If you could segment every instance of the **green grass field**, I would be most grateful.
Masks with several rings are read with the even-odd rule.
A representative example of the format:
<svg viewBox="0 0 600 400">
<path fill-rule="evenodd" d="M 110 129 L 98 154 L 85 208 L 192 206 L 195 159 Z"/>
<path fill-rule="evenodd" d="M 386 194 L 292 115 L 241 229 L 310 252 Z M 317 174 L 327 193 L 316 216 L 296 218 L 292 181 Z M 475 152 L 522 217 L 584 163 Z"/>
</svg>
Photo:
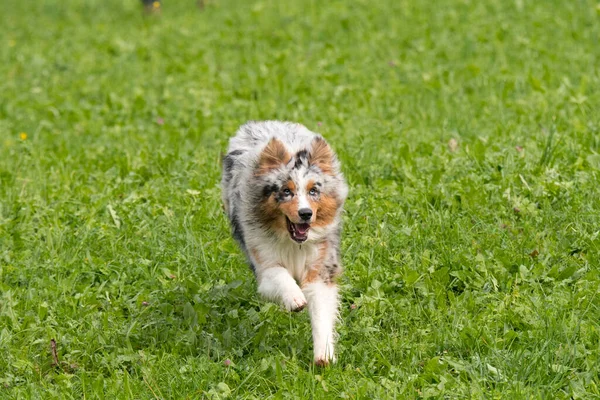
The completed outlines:
<svg viewBox="0 0 600 400">
<path fill-rule="evenodd" d="M 0 14 L 0 398 L 146 399 L 213 398 L 415 398 L 600 399 L 600 4 L 596 1 L 466 0 L 418 1 L 212 0 L 200 11 L 193 0 L 164 2 L 161 15 L 144 15 L 138 0 L 6 1 Z M 257 296 L 254 279 L 231 235 L 220 204 L 220 156 L 237 127 L 249 119 L 293 119 L 324 135 L 338 152 L 351 189 L 345 216 L 339 362 L 326 370 L 313 367 L 308 313 L 290 314 Z"/>
</svg>

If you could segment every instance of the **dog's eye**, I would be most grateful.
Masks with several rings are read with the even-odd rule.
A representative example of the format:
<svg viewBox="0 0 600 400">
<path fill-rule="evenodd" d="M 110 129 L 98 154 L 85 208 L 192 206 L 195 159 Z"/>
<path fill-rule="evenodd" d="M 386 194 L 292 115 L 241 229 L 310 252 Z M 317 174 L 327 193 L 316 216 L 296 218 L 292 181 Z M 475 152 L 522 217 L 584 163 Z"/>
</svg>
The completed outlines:
<svg viewBox="0 0 600 400">
<path fill-rule="evenodd" d="M 292 194 L 291 190 L 286 188 L 286 189 L 283 190 L 283 194 L 286 196 L 290 196 Z"/>
<path fill-rule="evenodd" d="M 309 194 L 313 196 L 317 195 L 318 194 L 318 190 L 317 189 L 313 187 L 313 188 L 310 189 Z"/>
</svg>

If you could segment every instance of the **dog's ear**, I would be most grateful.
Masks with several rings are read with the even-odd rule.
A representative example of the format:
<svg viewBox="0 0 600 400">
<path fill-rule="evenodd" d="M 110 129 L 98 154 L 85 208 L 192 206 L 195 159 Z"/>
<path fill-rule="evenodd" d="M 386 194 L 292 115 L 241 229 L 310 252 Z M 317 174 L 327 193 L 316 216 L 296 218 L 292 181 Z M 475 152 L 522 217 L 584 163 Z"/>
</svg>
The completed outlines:
<svg viewBox="0 0 600 400">
<path fill-rule="evenodd" d="M 334 155 L 330 147 L 325 140 L 321 137 L 316 136 L 312 142 L 312 147 L 309 154 L 309 163 L 316 166 L 320 168 L 322 172 L 327 174 L 331 174 L 333 170 L 333 165 Z"/>
<path fill-rule="evenodd" d="M 280 140 L 273 138 L 269 142 L 260 155 L 258 166 L 258 174 L 264 174 L 275 168 L 279 167 L 283 164 L 287 164 L 291 158 L 291 157 L 284 145 Z"/>
</svg>

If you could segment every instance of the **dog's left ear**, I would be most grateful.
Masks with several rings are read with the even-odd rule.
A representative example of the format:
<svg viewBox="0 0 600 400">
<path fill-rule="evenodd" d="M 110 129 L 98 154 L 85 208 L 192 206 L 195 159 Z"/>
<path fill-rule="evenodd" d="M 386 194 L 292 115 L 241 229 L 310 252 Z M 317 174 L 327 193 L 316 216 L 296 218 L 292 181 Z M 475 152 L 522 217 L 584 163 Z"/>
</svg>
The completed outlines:
<svg viewBox="0 0 600 400">
<path fill-rule="evenodd" d="M 331 174 L 333 170 L 333 165 L 334 155 L 330 147 L 325 140 L 321 137 L 317 137 L 312 140 L 311 149 L 309 153 L 309 163 L 316 166 L 320 168 L 323 173 Z"/>
</svg>

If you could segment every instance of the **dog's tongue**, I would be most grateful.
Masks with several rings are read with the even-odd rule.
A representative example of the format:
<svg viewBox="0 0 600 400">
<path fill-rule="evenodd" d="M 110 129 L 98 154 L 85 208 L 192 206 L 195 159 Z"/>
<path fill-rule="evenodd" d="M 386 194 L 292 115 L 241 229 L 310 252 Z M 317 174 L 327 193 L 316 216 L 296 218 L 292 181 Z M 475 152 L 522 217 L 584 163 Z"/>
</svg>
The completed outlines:
<svg viewBox="0 0 600 400">
<path fill-rule="evenodd" d="M 295 224 L 294 223 L 296 232 L 300 234 L 301 235 L 305 235 L 311 225 L 304 223 L 302 224 Z"/>
</svg>

